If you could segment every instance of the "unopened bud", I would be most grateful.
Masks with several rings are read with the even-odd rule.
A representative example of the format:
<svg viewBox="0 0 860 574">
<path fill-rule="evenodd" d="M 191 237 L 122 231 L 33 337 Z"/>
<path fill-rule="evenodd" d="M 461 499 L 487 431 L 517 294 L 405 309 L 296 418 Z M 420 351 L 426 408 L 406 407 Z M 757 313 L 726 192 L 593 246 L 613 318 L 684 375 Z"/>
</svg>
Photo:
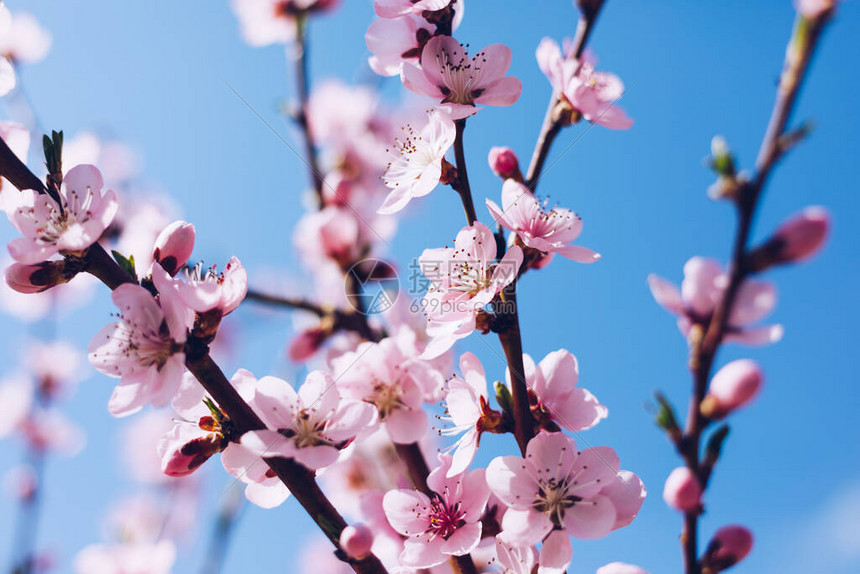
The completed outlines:
<svg viewBox="0 0 860 574">
<path fill-rule="evenodd" d="M 195 229 L 193 225 L 184 221 L 176 221 L 167 226 L 159 235 L 156 240 L 153 252 L 153 260 L 161 265 L 167 273 L 173 276 L 188 262 L 193 250 L 195 238 Z"/>
<path fill-rule="evenodd" d="M 798 11 L 804 18 L 811 19 L 815 19 L 834 9 L 836 4 L 836 0 L 796 0 L 795 4 Z"/>
<path fill-rule="evenodd" d="M 513 179 L 522 183 L 523 178 L 520 171 L 518 159 L 514 152 L 510 148 L 504 147 L 493 147 L 490 151 L 488 157 L 489 166 L 495 174 L 504 179 Z"/>
<path fill-rule="evenodd" d="M 684 512 L 693 510 L 699 507 L 701 503 L 702 488 L 698 479 L 692 471 L 686 467 L 679 467 L 672 471 L 665 483 L 663 495 L 664 501 L 672 508 Z"/>
<path fill-rule="evenodd" d="M 827 210 L 821 207 L 814 206 L 807 208 L 800 213 L 786 220 L 775 232 L 771 239 L 755 250 L 750 256 L 750 264 L 754 271 L 761 271 L 773 265 L 798 262 L 811 258 L 821 249 L 828 235 L 830 227 L 830 216 Z"/>
<path fill-rule="evenodd" d="M 753 542 L 752 533 L 745 527 L 738 525 L 731 525 L 721 528 L 716 532 L 707 549 L 703 561 L 704 565 L 711 571 L 718 572 L 725 570 L 736 564 L 748 555 L 752 548 Z"/>
<path fill-rule="evenodd" d="M 367 526 L 359 524 L 355 526 L 349 526 L 345 527 L 341 534 L 339 541 L 341 547 L 346 553 L 350 557 L 357 560 L 361 560 L 370 554 L 374 539 L 373 533 Z"/>
<path fill-rule="evenodd" d="M 700 406 L 701 413 L 709 418 L 719 419 L 725 416 L 738 408 L 747 404 L 756 396 L 760 389 L 763 381 L 763 372 L 757 363 L 749 359 L 740 359 L 726 365 L 716 373 L 712 379 L 706 396 Z"/>
<path fill-rule="evenodd" d="M 17 263 L 12 264 L 6 271 L 6 280 L 8 285 L 17 292 L 28 294 L 42 292 L 55 286 L 66 283 L 76 275 L 63 259 L 55 261 L 47 261 L 32 265 Z"/>
</svg>

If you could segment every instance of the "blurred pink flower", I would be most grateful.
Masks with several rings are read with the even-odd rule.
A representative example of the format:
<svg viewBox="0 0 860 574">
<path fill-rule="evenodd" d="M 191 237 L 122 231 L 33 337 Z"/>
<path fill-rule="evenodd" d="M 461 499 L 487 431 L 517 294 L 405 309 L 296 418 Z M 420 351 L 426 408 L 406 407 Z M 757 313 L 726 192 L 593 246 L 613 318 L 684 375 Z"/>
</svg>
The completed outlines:
<svg viewBox="0 0 860 574">
<path fill-rule="evenodd" d="M 140 544 L 132 543 L 113 545 L 109 546 L 99 544 L 87 546 L 79 552 L 74 561 L 74 566 L 76 574 L 170 574 L 176 557 L 176 550 L 172 541 L 165 540 L 150 544 L 144 543 Z"/>
<path fill-rule="evenodd" d="M 521 245 L 538 251 L 543 254 L 557 253 L 565 257 L 581 263 L 592 263 L 600 259 L 600 255 L 586 248 L 570 244 L 579 236 L 582 230 L 582 222 L 578 215 L 568 209 L 556 208 L 549 210 L 532 194 L 526 186 L 512 179 L 505 179 L 502 191 L 502 209 L 494 202 L 487 198 L 486 203 L 492 217 L 505 228 L 515 233 Z"/>
<path fill-rule="evenodd" d="M 295 38 L 296 30 L 296 16 L 302 12 L 316 12 L 332 9 L 337 5 L 339 0 L 231 0 L 231 6 L 240 23 L 243 37 L 248 44 L 255 47 L 259 47 L 277 43 L 285 44 L 291 42 Z"/>
<path fill-rule="evenodd" d="M 462 556 L 472 551 L 480 541 L 482 529 L 481 518 L 489 496 L 485 481 L 485 471 L 480 469 L 451 477 L 447 476 L 451 463 L 451 457 L 447 455 L 438 455 L 441 463 L 427 478 L 427 486 L 433 493 L 432 498 L 419 491 L 411 490 L 393 490 L 386 493 L 383 502 L 384 511 L 392 527 L 406 538 L 403 551 L 400 558 L 403 565 L 414 568 L 428 568 L 444 562 L 451 556 Z"/>
<path fill-rule="evenodd" d="M 112 299 L 120 310 L 120 320 L 105 327 L 91 340 L 88 356 L 92 365 L 104 374 L 121 379 L 109 402 L 109 410 L 115 416 L 126 416 L 139 410 L 147 403 L 162 407 L 169 402 L 179 387 L 185 368 L 184 344 L 193 319 L 191 312 L 179 298 L 178 292 L 168 284 L 172 281 L 159 265 L 153 265 L 153 280 L 159 292 L 159 299 L 154 298 L 150 292 L 137 284 L 123 284 L 113 291 Z"/>
<path fill-rule="evenodd" d="M 438 100 L 444 108 L 449 108 L 453 120 L 463 119 L 477 112 L 476 104 L 499 106 L 510 106 L 519 99 L 522 87 L 519 79 L 505 75 L 510 67 L 512 54 L 509 48 L 501 44 L 491 44 L 470 58 L 466 49 L 450 36 L 435 36 L 427 42 L 422 52 L 420 68 L 414 65 L 404 65 L 400 75 L 405 87 L 414 92 Z"/>
<path fill-rule="evenodd" d="M 426 11 L 432 12 L 441 10 L 447 7 L 453 3 L 456 4 L 458 0 L 374 0 L 374 9 L 377 15 L 382 18 L 398 18 L 410 13 L 419 15 Z"/>
<path fill-rule="evenodd" d="M 433 34 L 433 27 L 427 20 L 410 12 L 398 18 L 385 18 L 375 19 L 370 25 L 365 36 L 366 44 L 372 55 L 369 59 L 369 64 L 373 71 L 382 76 L 399 76 L 404 65 L 414 65 L 418 63 L 423 47 Z"/>
<path fill-rule="evenodd" d="M 488 163 L 493 173 L 505 179 L 511 178 L 517 176 L 522 177 L 520 171 L 518 159 L 514 151 L 507 147 L 499 146 L 495 146 L 490 149 L 488 156 Z"/>
<path fill-rule="evenodd" d="M 342 532 L 339 541 L 340 545 L 350 558 L 360 560 L 369 555 L 374 541 L 374 534 L 368 527 L 362 524 L 356 525 L 348 525 Z"/>
<path fill-rule="evenodd" d="M 447 112 L 438 110 L 428 114 L 428 123 L 416 132 L 411 125 L 402 126 L 402 135 L 394 139 L 392 158 L 383 177 L 384 184 L 391 190 L 377 213 L 386 214 L 395 213 L 403 209 L 411 199 L 427 195 L 439 184 L 443 171 L 444 157 L 455 141 L 455 128 Z"/>
<path fill-rule="evenodd" d="M 48 195 L 29 190 L 21 191 L 25 202 L 10 215 L 10 222 L 25 236 L 12 240 L 8 245 L 9 252 L 15 260 L 28 265 L 44 261 L 61 251 L 80 252 L 86 249 L 99 239 L 116 214 L 118 206 L 115 191 L 109 190 L 102 195 L 103 182 L 99 170 L 91 165 L 79 165 L 66 172 L 60 192 L 63 214 Z"/>
<path fill-rule="evenodd" d="M 295 244 L 307 265 L 312 266 L 318 264 L 321 259 L 329 259 L 343 265 L 350 265 L 358 259 L 364 244 L 360 240 L 360 229 L 363 225 L 349 208 L 329 206 L 321 210 L 303 215 L 297 225 L 293 236 Z"/>
<path fill-rule="evenodd" d="M 755 398 L 761 388 L 764 376 L 761 368 L 756 362 L 749 359 L 740 359 L 731 362 L 722 367 L 712 378 L 705 398 L 700 405 L 700 409 L 707 417 L 720 418 L 745 405 Z"/>
<path fill-rule="evenodd" d="M 682 512 L 692 511 L 701 505 L 702 487 L 698 479 L 692 471 L 684 465 L 673 470 L 667 478 L 664 486 L 663 499 L 669 507 Z"/>
<path fill-rule="evenodd" d="M 715 533 L 705 552 L 704 562 L 709 565 L 713 565 L 717 571 L 725 570 L 743 560 L 749 553 L 753 546 L 753 536 L 750 530 L 740 525 L 729 525 L 721 528 Z"/>
<path fill-rule="evenodd" d="M 0 55 L 12 62 L 27 64 L 35 63 L 45 58 L 50 49 L 52 41 L 50 33 L 38 22 L 34 16 L 28 13 L 18 12 L 10 14 L 4 6 L 0 5 L 0 12 L 6 12 L 0 15 Z"/>
<path fill-rule="evenodd" d="M 648 277 L 649 286 L 656 301 L 667 310 L 679 316 L 678 327 L 686 337 L 693 325 L 707 325 L 715 309 L 723 297 L 728 278 L 719 263 L 713 259 L 695 256 L 684 265 L 684 278 L 680 291 L 669 282 L 653 274 Z M 783 334 L 782 325 L 776 325 L 748 328 L 746 324 L 756 322 L 771 312 L 776 303 L 776 289 L 771 283 L 747 280 L 741 286 L 728 321 L 726 340 L 751 345 L 764 345 L 779 341 Z"/>
<path fill-rule="evenodd" d="M 14 376 L 0 382 L 0 402 L 3 406 L 3 415 L 0 419 L 0 439 L 6 438 L 16 431 L 20 430 L 30 412 L 33 401 L 33 387 L 29 380 L 22 376 Z"/>
<path fill-rule="evenodd" d="M 648 574 L 648 572 L 637 566 L 619 562 L 614 562 L 597 569 L 596 574 Z"/>
<path fill-rule="evenodd" d="M 17 84 L 17 80 L 15 70 L 11 63 L 4 57 L 0 56 L 0 97 L 4 96 L 13 90 Z"/>
</svg>

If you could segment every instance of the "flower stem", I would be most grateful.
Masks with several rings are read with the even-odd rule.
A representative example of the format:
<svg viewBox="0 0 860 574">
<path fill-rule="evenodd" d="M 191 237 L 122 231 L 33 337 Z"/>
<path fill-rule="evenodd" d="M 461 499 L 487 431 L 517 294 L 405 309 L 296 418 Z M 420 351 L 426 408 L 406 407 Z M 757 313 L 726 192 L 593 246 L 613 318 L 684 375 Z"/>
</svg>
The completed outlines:
<svg viewBox="0 0 860 574">
<path fill-rule="evenodd" d="M 709 422 L 701 415 L 700 405 L 705 396 L 715 358 L 721 344 L 742 283 L 750 271 L 746 266 L 749 241 L 756 211 L 766 182 L 777 161 L 782 157 L 784 149 L 780 142 L 784 134 L 816 45 L 832 11 L 811 20 L 799 16 L 789 46 L 770 121 L 761 145 L 756 164 L 756 174 L 753 180 L 741 188 L 737 203 L 738 223 L 729 270 L 728 285 L 705 330 L 693 342 L 690 359 L 693 388 L 684 436 L 681 442 L 686 465 L 705 483 L 706 479 L 700 459 L 701 434 Z M 698 558 L 697 527 L 699 512 L 695 510 L 685 513 L 681 540 L 686 574 L 701 574 L 702 566 Z"/>
<path fill-rule="evenodd" d="M 523 349 L 518 317 L 518 313 L 516 297 L 516 280 L 501 293 L 506 313 L 505 321 L 507 326 L 498 334 L 511 375 L 514 422 L 514 432 L 516 440 L 522 455 L 525 456 L 526 448 L 528 443 L 534 435 L 534 421 L 529 404 L 528 393 L 523 360 Z"/>
<path fill-rule="evenodd" d="M 460 196 L 463 206 L 468 226 L 471 226 L 478 220 L 473 200 L 468 177 L 465 157 L 463 136 L 466 123 L 466 119 L 455 120 L 455 126 L 456 130 L 455 134 L 454 149 L 457 173 L 458 173 L 458 183 L 455 189 Z"/>
<path fill-rule="evenodd" d="M 324 207 L 323 187 L 324 183 L 320 170 L 317 150 L 308 119 L 309 85 L 308 55 L 309 51 L 308 34 L 308 17 L 303 15 L 296 18 L 296 36 L 295 45 L 287 47 L 288 52 L 292 47 L 295 51 L 292 56 L 295 66 L 299 108 L 296 113 L 296 120 L 302 131 L 305 149 L 305 154 L 315 195 L 320 209 Z"/>
</svg>

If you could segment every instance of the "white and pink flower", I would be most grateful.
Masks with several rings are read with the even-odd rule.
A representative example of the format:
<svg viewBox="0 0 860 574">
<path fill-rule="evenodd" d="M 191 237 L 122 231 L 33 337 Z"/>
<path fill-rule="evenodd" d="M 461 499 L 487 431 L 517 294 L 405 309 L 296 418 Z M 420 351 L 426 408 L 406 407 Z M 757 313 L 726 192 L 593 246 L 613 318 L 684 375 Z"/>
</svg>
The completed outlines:
<svg viewBox="0 0 860 574">
<path fill-rule="evenodd" d="M 487 468 L 487 485 L 508 507 L 502 522 L 502 539 L 512 544 L 529 545 L 543 541 L 540 562 L 542 567 L 564 570 L 569 562 L 572 551 L 569 536 L 580 538 L 600 538 L 613 530 L 629 523 L 636 514 L 645 496 L 644 487 L 635 475 L 619 475 L 619 459 L 611 448 L 600 447 L 579 451 L 575 441 L 561 433 L 538 434 L 528 444 L 525 458 L 514 456 L 496 457 Z"/>
<path fill-rule="evenodd" d="M 512 55 L 510 48 L 501 44 L 490 45 L 470 57 L 467 50 L 450 36 L 435 36 L 426 43 L 421 56 L 421 67 L 413 65 L 404 65 L 400 75 L 405 87 L 414 92 L 437 100 L 442 106 L 450 109 L 453 120 L 465 119 L 477 112 L 476 105 L 511 106 L 519 99 L 522 87 L 519 79 L 505 75 L 510 67 Z"/>
<path fill-rule="evenodd" d="M 169 282 L 176 290 L 182 302 L 189 308 L 199 313 L 204 313 L 217 310 L 222 316 L 228 314 L 237 308 L 244 299 L 247 292 L 247 272 L 237 257 L 232 257 L 224 267 L 223 272 L 218 273 L 215 265 L 204 271 L 201 263 L 184 273 L 184 281 L 175 281 Z"/>
<path fill-rule="evenodd" d="M 135 284 L 123 284 L 113 291 L 112 298 L 120 311 L 120 320 L 105 327 L 92 340 L 89 347 L 89 360 L 96 369 L 109 376 L 121 378 L 109 402 L 109 411 L 116 416 L 125 416 L 140 410 L 147 403 L 162 407 L 172 399 L 179 387 L 185 368 L 184 344 L 193 321 L 193 314 L 180 299 L 176 290 L 170 285 L 171 280 L 160 266 L 153 265 L 153 280 L 159 292 L 157 300 L 147 289 Z"/>
<path fill-rule="evenodd" d="M 79 165 L 66 172 L 59 194 L 62 204 L 62 209 L 48 195 L 29 190 L 22 190 L 22 204 L 9 216 L 12 224 L 24 235 L 11 241 L 8 245 L 9 252 L 16 261 L 26 264 L 35 264 L 46 260 L 60 252 L 78 253 L 84 251 L 99 239 L 116 214 L 118 206 L 115 192 L 111 189 L 102 194 L 103 181 L 99 170 L 91 165 Z"/>
<path fill-rule="evenodd" d="M 547 209 L 531 192 L 526 186 L 512 179 L 505 179 L 502 190 L 502 209 L 490 199 L 486 200 L 487 207 L 494 219 L 504 227 L 515 233 L 510 239 L 543 255 L 540 266 L 545 265 L 549 257 L 556 253 L 565 257 L 581 263 L 592 263 L 600 259 L 600 255 L 587 248 L 576 245 L 570 245 L 582 232 L 582 222 L 579 216 L 572 211 L 560 208 Z"/>
<path fill-rule="evenodd" d="M 678 326 L 683 335 L 687 336 L 694 325 L 708 325 L 712 315 L 723 297 L 729 278 L 717 260 L 697 256 L 690 259 L 684 266 L 684 278 L 680 290 L 669 282 L 653 274 L 648 279 L 652 295 L 663 308 L 678 316 Z M 725 340 L 750 345 L 764 345 L 777 342 L 782 338 L 783 328 L 780 324 L 757 327 L 746 326 L 758 321 L 771 312 L 776 304 L 776 289 L 772 283 L 746 280 L 740 287 L 735 303 L 729 317 Z"/>
<path fill-rule="evenodd" d="M 452 460 L 448 455 L 440 455 L 440 465 L 427 477 L 427 486 L 432 492 L 432 496 L 413 490 L 392 490 L 385 494 L 383 507 L 389 522 L 394 529 L 406 538 L 400 559 L 403 565 L 413 568 L 429 568 L 445 561 L 451 556 L 461 556 L 470 553 L 480 542 L 482 530 L 481 520 L 489 495 L 485 481 L 485 471 L 480 469 L 450 477 L 446 476 Z"/>
</svg>

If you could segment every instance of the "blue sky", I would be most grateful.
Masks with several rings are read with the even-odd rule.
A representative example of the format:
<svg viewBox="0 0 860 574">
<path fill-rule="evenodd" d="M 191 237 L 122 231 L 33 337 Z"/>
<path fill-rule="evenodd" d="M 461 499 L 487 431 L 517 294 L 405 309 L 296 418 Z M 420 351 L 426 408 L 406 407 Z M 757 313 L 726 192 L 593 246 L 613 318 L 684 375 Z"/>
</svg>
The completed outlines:
<svg viewBox="0 0 860 574">
<path fill-rule="evenodd" d="M 572 145 L 586 127 L 568 128 L 557 141 L 539 191 L 584 217 L 581 243 L 602 253 L 604 259 L 592 267 L 561 260 L 525 277 L 519 290 L 524 347 L 535 359 L 564 346 L 580 359 L 581 383 L 608 405 L 611 417 L 583 436 L 590 443 L 614 446 L 626 467 L 643 477 L 650 494 L 635 524 L 602 540 L 576 542 L 571 573 L 587 573 L 612 560 L 632 561 L 655 573 L 680 571 L 677 537 L 681 519 L 661 502 L 663 479 L 678 463 L 645 406 L 658 388 L 683 406 L 689 391 L 684 342 L 670 316 L 653 303 L 645 281 L 650 272 L 680 282 L 683 263 L 696 253 L 726 259 L 734 224 L 731 209 L 705 197 L 713 175 L 702 165 L 712 135 L 724 134 L 745 168 L 753 162 L 767 121 L 794 13 L 788 0 L 671 2 L 609 1 L 591 43 L 603 69 L 617 73 L 630 89 L 621 104 L 636 121 L 631 131 L 615 132 L 596 127 Z M 855 101 L 860 82 L 855 55 L 860 6 L 848 1 L 827 33 L 794 118 L 813 120 L 817 130 L 780 165 L 766 192 L 754 236 L 760 240 L 785 217 L 810 204 L 826 205 L 834 215 L 833 233 L 824 252 L 812 262 L 769 274 L 779 288 L 780 302 L 771 319 L 787 326 L 784 341 L 764 349 L 725 347 L 717 362 L 750 356 L 762 363 L 767 375 L 765 390 L 752 406 L 733 417 L 731 435 L 708 494 L 702 529 L 706 536 L 724 523 L 745 523 L 755 532 L 757 545 L 737 573 L 855 573 L 860 567 L 860 462 L 855 414 L 860 404 L 852 336 L 860 317 L 854 294 L 859 280 L 857 229 L 860 223 L 856 162 L 860 147 Z M 23 71 L 23 79 L 43 125 L 71 134 L 92 127 L 130 143 L 145 156 L 145 177 L 166 189 L 198 229 L 197 257 L 216 262 L 237 254 L 254 276 L 276 266 L 298 271 L 290 240 L 307 183 L 305 167 L 229 89 L 230 85 L 290 142 L 294 135 L 276 108 L 294 89 L 280 48 L 251 49 L 243 44 L 227 2 L 58 2 L 9 0 L 10 9 L 29 9 L 53 32 L 54 46 L 47 60 Z M 544 35 L 559 39 L 573 33 L 576 15 L 569 2 L 499 0 L 491 4 L 472 0 L 457 38 L 476 47 L 503 41 L 514 50 L 511 74 L 523 80 L 523 96 L 513 108 L 484 110 L 467 126 L 466 151 L 480 218 L 489 223 L 482 198 L 498 199 L 501 185 L 485 166 L 486 153 L 492 145 L 508 145 L 528 159 L 544 113 L 550 89 L 534 61 L 534 49 Z M 50 461 L 47 505 L 40 539 L 58 552 L 64 573 L 78 548 L 101 539 L 99 518 L 110 504 L 135 488 L 115 465 L 118 430 L 129 422 L 113 420 L 105 409 L 113 382 L 91 375 L 67 408 L 88 434 L 87 450 L 75 459 Z M 225 570 L 289 572 L 311 529 L 293 501 L 275 510 L 247 509 Z M 339 12 L 313 22 L 311 63 L 314 82 L 333 75 L 353 82 L 376 81 L 365 64 L 364 32 L 373 15 L 370 0 L 346 0 Z M 389 253 L 403 267 L 425 247 L 445 245 L 463 224 L 457 195 L 441 188 L 410 209 Z M 240 312 L 241 353 L 236 363 L 257 373 L 292 374 L 282 352 L 291 327 L 287 316 Z M 84 344 L 110 317 L 111 307 L 103 291 L 94 304 L 61 320 L 59 334 Z M 504 375 L 498 342 L 475 334 L 463 347 L 479 354 L 492 380 Z M 20 324 L 3 316 L 0 357 L 10 369 L 18 359 Z M 199 569 L 205 534 L 183 550 L 176 572 Z M 0 512 L 0 557 L 8 554 L 13 512 L 5 501 Z M 214 462 L 205 480 L 212 501 L 219 495 L 228 478 Z M 512 439 L 490 441 L 480 460 L 514 450 Z M 21 457 L 17 445 L 3 443 L 0 472 L 9 468 Z M 387 98 L 401 92 L 397 79 L 382 83 Z"/>
</svg>

